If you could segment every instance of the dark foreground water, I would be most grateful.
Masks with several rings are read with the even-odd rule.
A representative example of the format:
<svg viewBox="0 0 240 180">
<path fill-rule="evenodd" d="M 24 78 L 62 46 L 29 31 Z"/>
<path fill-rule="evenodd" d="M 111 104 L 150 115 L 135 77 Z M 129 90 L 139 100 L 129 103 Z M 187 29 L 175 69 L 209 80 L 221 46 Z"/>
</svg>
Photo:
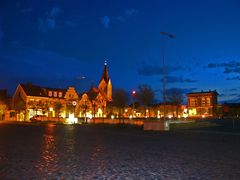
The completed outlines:
<svg viewBox="0 0 240 180">
<path fill-rule="evenodd" d="M 58 125 L 30 125 L 8 124 L 0 124 L 0 179 L 240 179 L 240 136 L 223 134 L 190 132 L 145 132 L 139 128 L 129 127 L 90 125 L 86 126 Z"/>
</svg>

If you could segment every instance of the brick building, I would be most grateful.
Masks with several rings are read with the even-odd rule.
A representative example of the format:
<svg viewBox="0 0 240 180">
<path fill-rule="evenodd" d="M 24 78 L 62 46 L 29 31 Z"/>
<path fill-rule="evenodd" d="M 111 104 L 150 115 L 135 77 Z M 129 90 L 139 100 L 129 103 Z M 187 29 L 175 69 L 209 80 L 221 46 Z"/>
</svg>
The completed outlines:
<svg viewBox="0 0 240 180">
<path fill-rule="evenodd" d="M 189 117 L 215 117 L 217 112 L 218 100 L 218 94 L 216 90 L 214 91 L 204 91 L 191 93 L 187 94 L 188 100 L 188 111 Z"/>
</svg>

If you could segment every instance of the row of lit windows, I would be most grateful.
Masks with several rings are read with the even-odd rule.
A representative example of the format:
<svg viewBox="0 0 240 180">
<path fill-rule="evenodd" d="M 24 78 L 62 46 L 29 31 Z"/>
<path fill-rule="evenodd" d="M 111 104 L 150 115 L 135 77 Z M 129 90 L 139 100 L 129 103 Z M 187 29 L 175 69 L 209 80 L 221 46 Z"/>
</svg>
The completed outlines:
<svg viewBox="0 0 240 180">
<path fill-rule="evenodd" d="M 212 105 L 211 104 L 211 98 L 209 97 L 205 98 L 205 97 L 200 99 L 196 98 L 190 98 L 189 103 L 190 106 L 199 106 L 201 104 L 203 106 L 207 105 L 206 106 Z"/>
<path fill-rule="evenodd" d="M 62 92 L 53 91 L 49 91 L 48 94 L 50 97 L 57 97 L 61 98 L 62 96 Z"/>
<path fill-rule="evenodd" d="M 190 116 L 193 115 L 201 115 L 199 114 L 205 115 L 209 115 L 213 113 L 211 108 L 207 108 L 201 109 L 191 108 L 193 109 L 189 109 L 188 112 Z"/>
</svg>

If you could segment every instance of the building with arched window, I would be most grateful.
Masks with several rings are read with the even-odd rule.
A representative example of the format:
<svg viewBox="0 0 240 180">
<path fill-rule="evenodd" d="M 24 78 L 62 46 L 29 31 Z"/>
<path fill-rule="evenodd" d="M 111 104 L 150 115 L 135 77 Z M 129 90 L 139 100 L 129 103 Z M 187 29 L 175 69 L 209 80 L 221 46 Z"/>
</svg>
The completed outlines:
<svg viewBox="0 0 240 180">
<path fill-rule="evenodd" d="M 98 87 L 91 87 L 89 91 L 79 96 L 78 93 L 74 87 L 70 87 L 66 89 L 43 87 L 31 84 L 19 84 L 13 96 L 12 100 L 13 108 L 16 114 L 16 120 L 22 121 L 37 117 L 40 120 L 57 120 L 55 121 L 63 120 L 73 113 L 77 117 L 105 117 L 108 113 L 107 105 L 112 101 L 112 86 L 106 62 L 105 61 L 103 73 L 100 81 Z"/>
</svg>

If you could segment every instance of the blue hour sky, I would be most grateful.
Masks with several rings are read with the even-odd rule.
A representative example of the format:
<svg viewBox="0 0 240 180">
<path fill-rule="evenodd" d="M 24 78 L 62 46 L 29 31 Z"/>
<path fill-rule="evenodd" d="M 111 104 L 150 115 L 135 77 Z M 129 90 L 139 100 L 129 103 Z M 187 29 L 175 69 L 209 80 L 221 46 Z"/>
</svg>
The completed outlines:
<svg viewBox="0 0 240 180">
<path fill-rule="evenodd" d="M 42 1 L 22 0 L 0 0 L 0 88 L 7 88 L 11 95 L 19 83 L 31 82 L 37 85 L 60 88 L 64 88 L 72 85 L 80 91 L 87 89 L 91 83 L 98 84 L 102 74 L 104 61 L 107 60 L 113 88 L 123 88 L 130 92 L 141 84 L 148 84 L 155 90 L 158 100 L 161 100 L 162 78 L 162 53 L 161 49 L 163 45 L 161 32 L 164 31 L 175 35 L 174 40 L 165 36 L 165 46 L 166 86 L 167 90 L 177 89 L 184 93 L 199 91 L 218 90 L 220 102 L 240 102 L 240 0 L 198 0 L 194 1 L 186 0 L 100 0 L 83 0 L 79 1 L 49 0 Z"/>
</svg>

